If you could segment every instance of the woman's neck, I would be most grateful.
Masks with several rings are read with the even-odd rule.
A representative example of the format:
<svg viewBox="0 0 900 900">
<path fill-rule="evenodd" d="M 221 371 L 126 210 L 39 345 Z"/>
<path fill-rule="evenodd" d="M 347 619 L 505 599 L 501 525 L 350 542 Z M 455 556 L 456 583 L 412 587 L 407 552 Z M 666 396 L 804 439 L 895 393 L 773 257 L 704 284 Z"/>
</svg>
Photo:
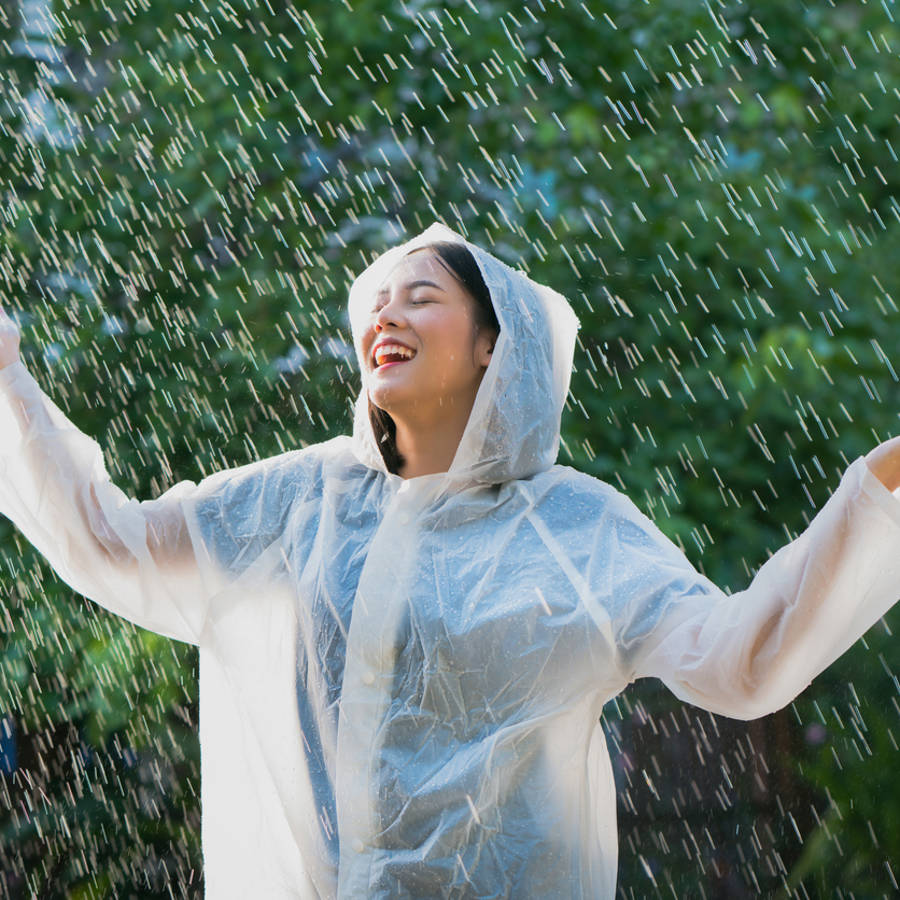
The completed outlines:
<svg viewBox="0 0 900 900">
<path fill-rule="evenodd" d="M 396 428 L 396 446 L 404 461 L 399 473 L 405 479 L 448 471 L 452 463 L 466 427 L 471 409 L 461 409 L 448 406 L 443 408 L 441 417 L 428 421 L 416 421 L 393 416 Z"/>
</svg>

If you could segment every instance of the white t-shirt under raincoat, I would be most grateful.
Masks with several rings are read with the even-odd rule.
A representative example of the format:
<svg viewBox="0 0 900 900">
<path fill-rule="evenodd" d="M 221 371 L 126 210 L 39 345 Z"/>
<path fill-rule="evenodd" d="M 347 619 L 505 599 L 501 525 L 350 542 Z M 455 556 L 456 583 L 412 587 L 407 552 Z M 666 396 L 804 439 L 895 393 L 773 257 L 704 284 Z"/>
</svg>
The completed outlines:
<svg viewBox="0 0 900 900">
<path fill-rule="evenodd" d="M 681 699 L 738 719 L 764 715 L 786 704 L 883 614 L 900 595 L 900 504 L 858 459 L 807 531 L 765 563 L 746 591 L 725 597 L 627 498 L 610 486 L 555 463 L 577 323 L 565 300 L 470 244 L 491 294 L 502 330 L 450 472 L 407 480 L 386 473 L 365 413 L 363 389 L 352 435 L 176 486 L 156 500 L 138 503 L 110 484 L 98 446 L 65 419 L 19 362 L 0 371 L 0 506 L 73 588 L 142 626 L 199 646 L 204 861 L 208 898 L 530 898 L 572 900 L 614 896 L 617 852 L 614 783 L 599 719 L 602 706 L 638 676 L 660 677 Z M 357 336 L 376 288 L 403 253 L 430 240 L 463 238 L 439 224 L 378 259 L 354 284 L 349 308 Z"/>
</svg>

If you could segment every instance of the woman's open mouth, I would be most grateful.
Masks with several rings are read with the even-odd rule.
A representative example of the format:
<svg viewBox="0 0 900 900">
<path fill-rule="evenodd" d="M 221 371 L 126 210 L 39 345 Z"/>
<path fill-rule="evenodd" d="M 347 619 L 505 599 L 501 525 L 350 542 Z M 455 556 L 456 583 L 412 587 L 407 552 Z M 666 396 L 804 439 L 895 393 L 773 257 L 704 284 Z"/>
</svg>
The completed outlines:
<svg viewBox="0 0 900 900">
<path fill-rule="evenodd" d="M 416 351 L 401 344 L 389 343 L 377 345 L 373 352 L 373 359 L 376 369 L 382 369 L 389 366 L 395 365 L 409 361 L 416 355 Z"/>
</svg>

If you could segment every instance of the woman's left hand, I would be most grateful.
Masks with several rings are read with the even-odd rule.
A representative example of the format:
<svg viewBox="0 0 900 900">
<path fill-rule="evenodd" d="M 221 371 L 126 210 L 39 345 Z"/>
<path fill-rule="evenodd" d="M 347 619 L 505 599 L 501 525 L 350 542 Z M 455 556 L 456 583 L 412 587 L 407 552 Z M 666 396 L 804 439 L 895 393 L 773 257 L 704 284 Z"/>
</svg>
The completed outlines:
<svg viewBox="0 0 900 900">
<path fill-rule="evenodd" d="M 872 473 L 892 492 L 900 488 L 900 436 L 888 440 L 874 448 L 865 456 L 865 461 Z"/>
</svg>

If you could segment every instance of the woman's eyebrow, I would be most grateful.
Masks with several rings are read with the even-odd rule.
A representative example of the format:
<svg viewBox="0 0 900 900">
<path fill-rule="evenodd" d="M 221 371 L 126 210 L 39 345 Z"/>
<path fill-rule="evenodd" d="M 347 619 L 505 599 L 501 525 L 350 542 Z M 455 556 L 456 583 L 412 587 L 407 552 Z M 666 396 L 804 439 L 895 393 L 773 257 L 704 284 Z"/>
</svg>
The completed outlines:
<svg viewBox="0 0 900 900">
<path fill-rule="evenodd" d="M 424 286 L 436 288 L 439 290 L 446 292 L 445 289 L 433 281 L 423 279 L 410 282 L 402 286 L 401 290 L 409 291 L 415 288 Z M 387 287 L 383 287 L 377 292 L 376 297 L 380 297 L 389 293 L 389 289 Z"/>
</svg>

